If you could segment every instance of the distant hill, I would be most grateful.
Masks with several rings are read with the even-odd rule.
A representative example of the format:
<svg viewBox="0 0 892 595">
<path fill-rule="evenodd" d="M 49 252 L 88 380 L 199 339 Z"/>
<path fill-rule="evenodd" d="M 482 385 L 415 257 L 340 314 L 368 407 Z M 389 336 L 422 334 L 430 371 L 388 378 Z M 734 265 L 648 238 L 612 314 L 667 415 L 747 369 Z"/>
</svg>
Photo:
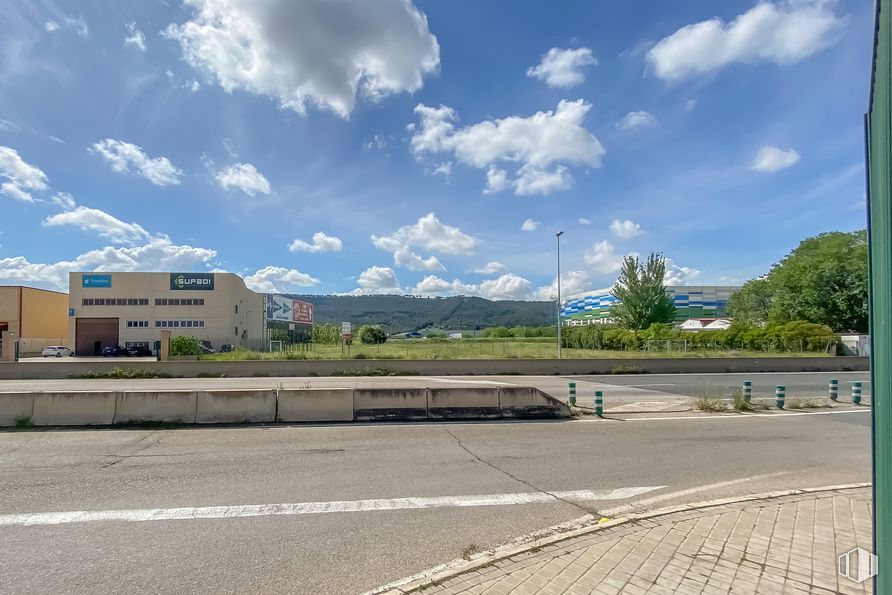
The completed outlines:
<svg viewBox="0 0 892 595">
<path fill-rule="evenodd" d="M 449 329 L 469 329 L 499 326 L 540 326 L 554 323 L 556 314 L 555 305 L 550 302 L 516 301 L 492 301 L 477 297 L 465 297 L 461 296 L 428 298 L 391 295 L 345 296 L 293 295 L 295 299 L 307 301 L 314 304 L 314 318 L 317 323 L 340 323 L 347 320 L 355 326 L 366 324 L 379 324 L 390 333 L 404 332 L 430 327 Z"/>
</svg>

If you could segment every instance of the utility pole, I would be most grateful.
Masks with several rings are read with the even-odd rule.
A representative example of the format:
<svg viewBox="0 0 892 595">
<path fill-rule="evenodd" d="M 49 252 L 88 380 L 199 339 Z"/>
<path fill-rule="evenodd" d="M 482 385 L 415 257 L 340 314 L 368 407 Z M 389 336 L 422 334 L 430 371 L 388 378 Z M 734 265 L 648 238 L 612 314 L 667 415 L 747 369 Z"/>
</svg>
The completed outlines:
<svg viewBox="0 0 892 595">
<path fill-rule="evenodd" d="M 556 233 L 557 247 L 557 358 L 561 360 L 561 332 L 562 328 L 561 311 L 561 279 L 560 256 L 560 238 L 564 233 L 564 231 L 560 231 Z"/>
</svg>

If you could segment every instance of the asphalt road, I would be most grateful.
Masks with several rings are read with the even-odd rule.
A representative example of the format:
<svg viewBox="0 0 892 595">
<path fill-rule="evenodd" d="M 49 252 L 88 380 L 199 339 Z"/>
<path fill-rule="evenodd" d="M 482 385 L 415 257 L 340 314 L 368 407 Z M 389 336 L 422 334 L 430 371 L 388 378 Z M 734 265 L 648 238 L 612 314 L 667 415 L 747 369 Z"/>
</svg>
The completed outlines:
<svg viewBox="0 0 892 595">
<path fill-rule="evenodd" d="M 592 512 L 612 514 L 623 505 L 644 508 L 771 490 L 866 481 L 870 479 L 869 417 L 865 412 L 836 411 L 821 414 L 592 421 L 286 426 L 258 427 L 0 432 L 0 592 L 135 593 L 357 593 L 463 555 L 465 548 L 495 546 L 517 536 Z M 57 515 L 39 517 L 28 514 L 67 511 L 121 511 L 105 522 Z M 504 506 L 470 505 L 467 495 L 527 494 Z M 576 499 L 576 490 L 593 490 L 602 494 Z M 166 516 L 177 520 L 135 520 L 142 515 Z M 621 490 L 615 499 L 607 500 L 604 491 Z M 290 507 L 251 507 L 263 504 L 295 504 Z M 134 509 L 166 509 L 142 514 Z"/>
</svg>

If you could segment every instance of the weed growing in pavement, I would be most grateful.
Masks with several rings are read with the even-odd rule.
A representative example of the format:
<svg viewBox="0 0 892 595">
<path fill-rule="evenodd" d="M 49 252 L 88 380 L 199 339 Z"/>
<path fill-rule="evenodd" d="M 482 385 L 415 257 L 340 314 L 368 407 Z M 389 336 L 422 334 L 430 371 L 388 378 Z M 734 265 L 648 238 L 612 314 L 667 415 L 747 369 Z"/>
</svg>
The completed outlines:
<svg viewBox="0 0 892 595">
<path fill-rule="evenodd" d="M 791 397 L 786 400 L 785 408 L 790 409 L 809 409 L 830 407 L 831 406 L 813 398 Z"/>
<path fill-rule="evenodd" d="M 226 377 L 225 373 L 200 372 L 195 376 L 198 378 L 224 378 Z"/>
<path fill-rule="evenodd" d="M 391 370 L 380 368 L 372 368 L 368 367 L 360 370 L 346 369 L 337 369 L 332 372 L 331 376 L 337 377 L 338 376 L 344 377 L 345 376 L 414 376 L 419 374 L 416 372 Z"/>
<path fill-rule="evenodd" d="M 34 425 L 31 416 L 22 416 L 16 417 L 14 421 L 14 425 L 16 429 L 29 429 L 34 427 Z"/>
<path fill-rule="evenodd" d="M 633 365 L 615 364 L 611 369 L 609 373 L 612 374 L 643 374 L 647 371 L 637 366 Z"/>
<path fill-rule="evenodd" d="M 465 547 L 462 552 L 462 558 L 466 560 L 470 560 L 473 556 L 481 551 L 480 547 L 472 543 Z"/>
<path fill-rule="evenodd" d="M 755 408 L 752 402 L 746 400 L 742 391 L 737 389 L 732 395 L 732 406 L 735 411 L 740 412 L 745 412 L 754 410 Z"/>
<path fill-rule="evenodd" d="M 98 372 L 94 371 L 89 371 L 77 374 L 69 374 L 67 378 L 78 379 L 131 379 L 154 378 L 172 378 L 171 374 L 155 370 L 147 370 L 135 368 L 124 368 L 116 367 L 110 370 Z"/>
<path fill-rule="evenodd" d="M 708 394 L 702 396 L 695 399 L 693 404 L 695 409 L 704 412 L 710 412 L 708 413 L 726 411 L 727 406 L 724 400 L 712 396 Z"/>
</svg>

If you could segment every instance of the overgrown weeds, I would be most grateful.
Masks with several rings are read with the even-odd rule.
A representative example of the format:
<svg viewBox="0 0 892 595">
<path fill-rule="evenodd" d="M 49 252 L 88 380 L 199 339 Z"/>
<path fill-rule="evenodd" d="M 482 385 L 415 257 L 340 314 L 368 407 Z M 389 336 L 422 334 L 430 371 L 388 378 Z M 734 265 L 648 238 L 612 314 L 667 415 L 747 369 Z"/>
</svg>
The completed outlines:
<svg viewBox="0 0 892 595">
<path fill-rule="evenodd" d="M 693 404 L 695 409 L 704 412 L 712 413 L 725 411 L 727 408 L 727 403 L 722 399 L 706 394 L 695 399 Z"/>
<path fill-rule="evenodd" d="M 110 370 L 102 371 L 88 371 L 83 373 L 69 374 L 67 378 L 78 379 L 133 379 L 156 378 L 172 378 L 171 374 L 162 371 L 134 368 L 127 368 L 115 367 Z"/>
</svg>

